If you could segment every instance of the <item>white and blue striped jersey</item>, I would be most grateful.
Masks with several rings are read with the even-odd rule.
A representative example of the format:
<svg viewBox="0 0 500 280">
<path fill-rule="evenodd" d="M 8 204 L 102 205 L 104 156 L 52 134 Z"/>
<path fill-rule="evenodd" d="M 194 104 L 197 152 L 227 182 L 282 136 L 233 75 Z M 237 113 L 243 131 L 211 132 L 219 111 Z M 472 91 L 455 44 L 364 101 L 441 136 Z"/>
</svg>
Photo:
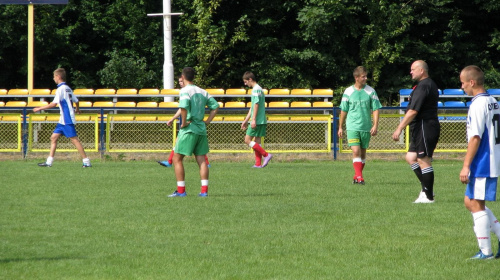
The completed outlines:
<svg viewBox="0 0 500 280">
<path fill-rule="evenodd" d="M 56 95 L 52 103 L 58 103 L 60 111 L 60 116 L 59 123 L 63 125 L 70 124 L 74 124 L 76 123 L 75 119 L 75 115 L 73 107 L 73 102 L 78 102 L 78 99 L 74 95 L 72 89 L 63 82 L 57 85 L 57 89 L 55 95 Z"/>
<path fill-rule="evenodd" d="M 475 136 L 479 136 L 481 139 L 479 147 L 470 167 L 470 177 L 498 177 L 500 173 L 500 136 L 499 132 L 500 124 L 500 107 L 496 99 L 486 93 L 481 93 L 474 97 L 469 108 L 467 122 L 467 137 L 468 141 Z"/>
</svg>

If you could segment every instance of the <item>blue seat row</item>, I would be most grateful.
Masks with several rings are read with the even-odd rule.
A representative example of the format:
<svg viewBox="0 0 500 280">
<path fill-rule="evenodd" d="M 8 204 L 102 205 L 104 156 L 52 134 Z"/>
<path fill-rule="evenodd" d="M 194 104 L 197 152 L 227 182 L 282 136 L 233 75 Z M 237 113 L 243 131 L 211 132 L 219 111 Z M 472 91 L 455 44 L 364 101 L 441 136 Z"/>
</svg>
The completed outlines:
<svg viewBox="0 0 500 280">
<path fill-rule="evenodd" d="M 442 90 L 439 90 L 439 94 L 446 95 L 458 96 L 463 95 L 465 96 L 466 95 L 463 91 L 462 89 L 446 89 Z M 411 89 L 401 89 L 399 92 L 400 96 L 409 96 L 413 90 Z M 500 97 L 500 89 L 490 89 L 486 91 L 491 95 L 499 95 Z"/>
<path fill-rule="evenodd" d="M 443 102 L 439 101 L 438 103 L 438 107 L 463 107 L 461 108 L 469 107 L 471 102 L 472 101 L 469 101 L 465 103 L 461 101 L 447 101 Z M 401 107 L 407 107 L 407 106 L 409 102 L 407 101 L 403 101 L 405 102 L 401 102 Z"/>
</svg>

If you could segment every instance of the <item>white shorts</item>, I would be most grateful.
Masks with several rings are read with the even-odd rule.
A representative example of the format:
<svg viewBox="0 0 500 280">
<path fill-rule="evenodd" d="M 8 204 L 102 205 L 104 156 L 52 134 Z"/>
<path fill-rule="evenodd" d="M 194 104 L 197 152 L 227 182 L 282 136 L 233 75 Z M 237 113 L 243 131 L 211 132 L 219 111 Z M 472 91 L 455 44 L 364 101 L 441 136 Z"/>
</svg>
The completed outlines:
<svg viewBox="0 0 500 280">
<path fill-rule="evenodd" d="M 476 178 L 474 177 L 470 177 L 466 188 L 465 195 L 470 199 L 482 200 L 487 201 L 496 201 L 497 179 L 499 178 L 492 178 L 480 177 Z"/>
</svg>

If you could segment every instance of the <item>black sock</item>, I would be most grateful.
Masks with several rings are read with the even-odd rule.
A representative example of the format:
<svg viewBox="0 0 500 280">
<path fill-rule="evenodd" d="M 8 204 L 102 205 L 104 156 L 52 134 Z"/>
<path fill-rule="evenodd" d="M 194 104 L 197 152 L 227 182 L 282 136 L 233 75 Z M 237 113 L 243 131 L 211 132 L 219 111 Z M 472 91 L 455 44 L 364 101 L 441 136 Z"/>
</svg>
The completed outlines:
<svg viewBox="0 0 500 280">
<path fill-rule="evenodd" d="M 422 175 L 422 172 L 419 164 L 417 163 L 415 163 L 411 165 L 411 167 L 415 174 L 419 180 L 421 184 L 422 188 L 422 191 L 424 191 Z"/>
<path fill-rule="evenodd" d="M 424 192 L 426 193 L 427 197 L 430 201 L 434 199 L 433 187 L 434 183 L 434 173 L 433 168 L 431 165 L 430 167 L 424 168 L 422 171 L 422 183 L 424 187 Z"/>
</svg>

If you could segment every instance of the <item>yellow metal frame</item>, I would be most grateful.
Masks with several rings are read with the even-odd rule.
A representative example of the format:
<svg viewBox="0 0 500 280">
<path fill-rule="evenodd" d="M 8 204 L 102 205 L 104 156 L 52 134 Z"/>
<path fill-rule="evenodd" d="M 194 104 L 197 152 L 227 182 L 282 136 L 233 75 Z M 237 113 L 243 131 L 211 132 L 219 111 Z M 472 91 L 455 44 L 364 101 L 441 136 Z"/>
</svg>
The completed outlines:
<svg viewBox="0 0 500 280">
<path fill-rule="evenodd" d="M 377 150 L 373 150 L 367 149 L 367 153 L 400 153 L 400 152 L 404 153 L 408 151 L 410 139 L 409 141 L 409 125 L 405 129 L 405 149 L 399 149 Z M 434 152 L 466 152 L 466 149 L 440 149 L 436 148 Z M 349 153 L 353 152 L 349 149 L 343 149 L 343 143 L 342 139 L 339 139 L 339 153 Z M 466 114 L 440 114 L 439 117 L 466 117 Z M 380 118 L 385 117 L 404 117 L 404 114 L 384 114 L 379 116 Z M 446 120 L 443 121 L 446 122 Z"/>
<path fill-rule="evenodd" d="M 148 150 L 126 149 L 111 149 L 110 142 L 110 138 L 111 129 L 110 131 L 111 120 L 113 116 L 118 116 L 123 117 L 132 116 L 151 117 L 156 116 L 154 117 L 166 116 L 163 114 L 108 114 L 106 120 L 106 152 L 171 152 L 171 149 L 161 150 Z M 175 132 L 177 129 L 177 123 L 175 120 L 172 125 L 172 128 L 174 132 L 172 146 L 175 147 L 177 135 Z M 137 121 L 114 121 L 113 122 L 121 123 L 125 122 L 134 123 Z M 151 121 L 151 123 L 158 123 L 163 121 Z M 139 121 L 142 122 L 148 122 L 146 121 Z"/>
<path fill-rule="evenodd" d="M 324 117 L 328 119 L 327 128 L 328 126 L 327 149 L 323 150 L 291 150 L 293 151 L 285 150 L 267 150 L 268 152 L 275 153 L 316 153 L 331 152 L 332 132 L 332 115 L 318 114 L 303 114 L 309 117 Z M 210 153 L 253 153 L 253 149 L 249 148 L 248 150 L 210 150 Z M 294 121 L 290 120 L 276 121 L 269 121 L 268 119 L 267 123 L 295 123 L 318 122 L 316 121 Z M 274 117 L 297 117 L 297 114 L 284 114 L 274 115 L 268 114 L 267 117 L 273 116 Z M 222 115 L 225 117 L 240 117 L 246 115 Z M 265 149 L 265 137 L 261 137 L 261 144 Z M 234 123 L 241 123 L 241 121 L 223 121 L 221 122 Z"/>
<path fill-rule="evenodd" d="M 397 149 L 377 150 L 373 150 L 367 149 L 366 153 L 392 153 L 407 152 L 409 147 L 409 127 L 408 125 L 405 129 L 405 149 Z M 343 149 L 343 141 L 340 137 L 339 140 L 339 153 L 350 153 L 353 151 L 350 149 Z M 404 114 L 383 114 L 379 115 L 379 118 L 388 117 L 404 117 Z"/>
<path fill-rule="evenodd" d="M 4 114 L 1 114 L 0 116 L 4 117 L 7 116 L 17 116 L 17 124 L 18 122 L 17 128 L 18 126 L 17 135 L 17 148 L 15 149 L 1 149 L 0 147 L 0 152 L 18 152 L 22 151 L 22 142 L 21 144 L 22 138 L 22 118 L 20 114 L 12 113 L 8 113 Z"/>
<path fill-rule="evenodd" d="M 81 114 L 78 116 L 90 116 L 90 117 L 94 116 L 95 118 L 95 130 L 94 128 L 95 138 L 94 149 L 84 149 L 87 151 L 94 152 L 98 152 L 99 150 L 99 118 L 100 114 Z M 47 149 L 34 149 L 32 148 L 33 142 L 33 130 L 32 119 L 28 117 L 28 151 L 35 152 L 48 152 L 50 151 L 50 147 Z M 78 150 L 76 149 L 59 149 L 56 151 L 65 152 L 74 152 Z M 59 116 L 59 114 L 35 114 L 38 116 Z M 55 121 L 45 121 L 43 122 L 50 123 L 58 123 Z"/>
</svg>

